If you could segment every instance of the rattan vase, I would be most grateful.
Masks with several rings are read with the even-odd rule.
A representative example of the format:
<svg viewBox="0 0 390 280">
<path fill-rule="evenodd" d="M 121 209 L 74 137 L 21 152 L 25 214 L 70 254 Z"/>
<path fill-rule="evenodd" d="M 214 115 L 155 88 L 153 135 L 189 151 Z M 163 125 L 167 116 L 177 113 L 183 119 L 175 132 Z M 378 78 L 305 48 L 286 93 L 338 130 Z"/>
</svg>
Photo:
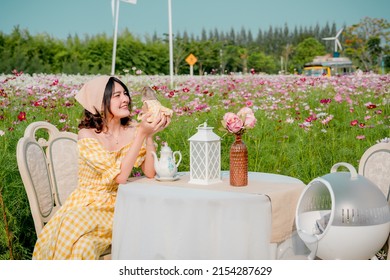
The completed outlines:
<svg viewBox="0 0 390 280">
<path fill-rule="evenodd" d="M 235 135 L 235 141 L 232 145 L 230 149 L 230 185 L 239 187 L 248 185 L 248 155 L 247 148 L 245 144 L 242 140 L 240 135 Z"/>
</svg>

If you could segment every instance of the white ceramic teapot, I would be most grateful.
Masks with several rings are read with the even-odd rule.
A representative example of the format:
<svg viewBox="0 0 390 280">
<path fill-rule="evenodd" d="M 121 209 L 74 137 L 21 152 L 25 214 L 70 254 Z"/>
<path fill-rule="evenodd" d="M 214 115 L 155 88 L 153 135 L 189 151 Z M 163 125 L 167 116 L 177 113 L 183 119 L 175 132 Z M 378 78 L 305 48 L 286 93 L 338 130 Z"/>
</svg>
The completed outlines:
<svg viewBox="0 0 390 280">
<path fill-rule="evenodd" d="M 171 148 L 166 144 L 161 148 L 160 155 L 160 159 L 158 159 L 156 153 L 152 151 L 152 154 L 154 158 L 154 167 L 159 178 L 169 179 L 170 178 L 174 178 L 177 172 L 177 168 L 179 165 L 181 161 L 182 157 L 181 152 L 179 151 L 172 152 Z M 176 160 L 176 156 L 178 156 L 178 160 Z"/>
</svg>

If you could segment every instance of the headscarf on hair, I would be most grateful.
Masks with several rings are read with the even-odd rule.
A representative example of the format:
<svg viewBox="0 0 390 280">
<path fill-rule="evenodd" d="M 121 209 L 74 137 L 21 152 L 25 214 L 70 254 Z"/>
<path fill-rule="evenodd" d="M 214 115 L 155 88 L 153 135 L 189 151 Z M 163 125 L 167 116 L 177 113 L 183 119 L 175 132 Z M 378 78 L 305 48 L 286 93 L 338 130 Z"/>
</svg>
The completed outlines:
<svg viewBox="0 0 390 280">
<path fill-rule="evenodd" d="M 87 110 L 92 114 L 101 113 L 101 109 L 105 90 L 107 83 L 111 76 L 100 76 L 85 83 L 77 94 L 76 93 L 75 99 Z"/>
</svg>

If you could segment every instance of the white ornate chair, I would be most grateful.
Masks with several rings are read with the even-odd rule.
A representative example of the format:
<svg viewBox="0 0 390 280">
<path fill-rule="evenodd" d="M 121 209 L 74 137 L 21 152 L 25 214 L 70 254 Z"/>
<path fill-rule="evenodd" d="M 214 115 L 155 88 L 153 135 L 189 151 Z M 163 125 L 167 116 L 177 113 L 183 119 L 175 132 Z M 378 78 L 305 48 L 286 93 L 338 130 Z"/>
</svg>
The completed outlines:
<svg viewBox="0 0 390 280">
<path fill-rule="evenodd" d="M 360 160 L 359 165 L 359 169 L 358 173 L 363 176 L 364 176 L 376 184 L 382 191 L 385 195 L 390 204 L 390 143 L 377 143 L 365 151 Z M 387 244 L 387 259 L 390 259 L 389 255 L 390 235 Z"/>
<path fill-rule="evenodd" d="M 77 134 L 66 132 L 61 132 L 53 125 L 47 122 L 32 122 L 26 129 L 24 135 L 18 142 L 17 147 L 17 161 L 19 170 L 28 198 L 32 214 L 37 235 L 40 233 L 44 225 L 62 205 L 68 196 L 77 185 L 78 156 L 77 151 Z"/>
<path fill-rule="evenodd" d="M 41 232 L 42 228 L 62 205 L 70 194 L 76 187 L 78 183 L 78 160 L 77 135 L 69 132 L 61 132 L 53 125 L 47 122 L 40 121 L 29 124 L 26 129 L 22 138 L 18 140 L 17 149 L 17 161 L 20 174 L 27 194 L 37 236 Z M 109 248 L 102 256 L 108 255 L 111 252 Z"/>
<path fill-rule="evenodd" d="M 358 173 L 363 176 L 364 176 L 378 185 L 389 201 L 390 195 L 390 143 L 378 143 L 367 149 L 361 158 L 359 164 L 359 169 Z"/>
</svg>

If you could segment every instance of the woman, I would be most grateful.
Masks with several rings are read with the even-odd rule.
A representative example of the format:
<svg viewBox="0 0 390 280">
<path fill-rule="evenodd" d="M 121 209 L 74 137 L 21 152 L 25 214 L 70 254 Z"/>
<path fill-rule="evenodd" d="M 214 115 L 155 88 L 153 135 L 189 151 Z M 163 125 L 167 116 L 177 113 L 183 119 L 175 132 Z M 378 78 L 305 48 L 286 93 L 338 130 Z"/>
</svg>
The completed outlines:
<svg viewBox="0 0 390 280">
<path fill-rule="evenodd" d="M 126 182 L 133 168 L 140 166 L 146 176 L 152 178 L 155 174 L 153 159 L 151 152 L 155 150 L 153 135 L 168 126 L 170 119 L 161 115 L 152 122 L 145 121 L 151 114 L 145 114 L 140 123 L 132 122 L 130 117 L 131 99 L 127 88 L 118 78 L 107 76 L 101 76 L 86 83 L 76 95 L 76 99 L 85 109 L 85 116 L 79 125 L 78 141 L 79 155 L 79 173 L 78 186 L 64 204 L 45 226 L 39 236 L 33 252 L 33 259 L 97 259 L 111 244 L 114 207 L 118 185 Z"/>
</svg>

